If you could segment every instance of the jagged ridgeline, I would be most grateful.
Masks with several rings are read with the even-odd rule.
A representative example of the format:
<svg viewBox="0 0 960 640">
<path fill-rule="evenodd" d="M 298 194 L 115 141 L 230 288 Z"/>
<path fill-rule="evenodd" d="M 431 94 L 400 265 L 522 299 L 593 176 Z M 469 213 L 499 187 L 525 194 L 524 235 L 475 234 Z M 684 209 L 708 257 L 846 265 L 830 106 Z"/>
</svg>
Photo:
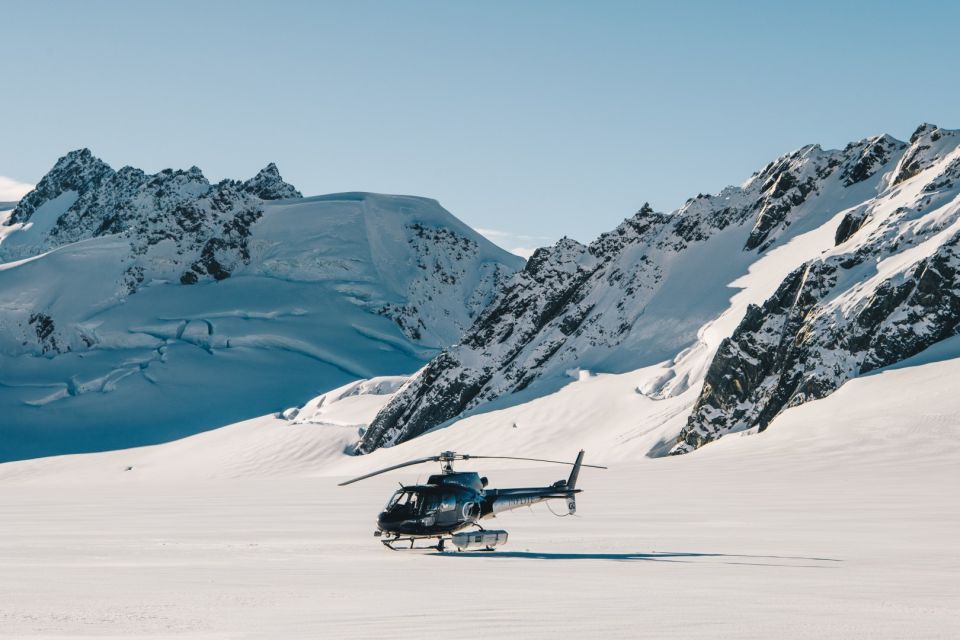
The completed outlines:
<svg viewBox="0 0 960 640">
<path fill-rule="evenodd" d="M 458 344 L 443 351 L 379 414 L 356 447 L 360 453 L 402 442 L 464 415 L 549 392 L 565 384 L 565 371 L 575 367 L 620 373 L 663 363 L 664 375 L 640 390 L 655 399 L 691 392 L 692 411 L 683 432 L 652 450 L 651 455 L 687 452 L 726 433 L 767 425 L 783 408 L 826 395 L 849 378 L 897 362 L 956 332 L 958 316 L 955 252 L 958 231 L 958 133 L 923 124 L 906 144 L 886 135 L 865 139 L 834 151 L 811 144 L 771 162 L 738 187 L 729 187 L 716 195 L 698 195 L 670 214 L 657 213 L 647 207 L 586 247 L 568 238 L 536 252 L 523 270 L 512 276 Z M 738 291 L 746 274 L 762 283 Z"/>
<path fill-rule="evenodd" d="M 263 214 L 262 201 L 303 197 L 298 190 L 283 181 L 276 166 L 272 163 L 246 182 L 227 180 L 211 185 L 196 166 L 186 170 L 167 170 L 151 175 L 130 166 L 116 171 L 85 148 L 67 154 L 16 207 L 7 224 L 34 222 L 45 228 L 22 239 L 16 236 L 1 246 L 4 260 L 33 256 L 59 246 L 90 238 L 123 233 L 131 239 L 131 251 L 142 257 L 155 245 L 169 239 L 177 243 L 176 251 L 166 256 L 183 269 L 178 280 L 184 284 L 193 284 L 204 278 L 224 279 L 241 264 L 248 264 L 250 227 Z M 125 274 L 125 283 L 131 294 L 143 282 L 145 265 L 132 260 Z M 35 221 L 34 217 L 45 204 L 44 220 Z"/>
<path fill-rule="evenodd" d="M 85 149 L 68 153 L 7 216 L 0 232 L 0 459 L 132 446 L 163 441 L 285 408 L 358 378 L 415 372 L 441 348 L 453 344 L 492 298 L 500 282 L 523 265 L 523 259 L 501 250 L 429 198 L 359 193 L 304 197 L 270 164 L 250 180 L 210 183 L 197 167 L 149 174 L 128 166 L 116 171 Z"/>
</svg>

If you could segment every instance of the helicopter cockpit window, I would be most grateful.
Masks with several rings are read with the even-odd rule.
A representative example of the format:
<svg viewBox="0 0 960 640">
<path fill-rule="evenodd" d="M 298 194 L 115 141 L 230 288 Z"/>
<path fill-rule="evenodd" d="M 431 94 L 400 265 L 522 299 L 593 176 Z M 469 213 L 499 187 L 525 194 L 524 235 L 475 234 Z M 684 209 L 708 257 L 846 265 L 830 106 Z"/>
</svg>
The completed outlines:
<svg viewBox="0 0 960 640">
<path fill-rule="evenodd" d="M 435 513 L 440 508 L 441 504 L 440 496 L 436 494 L 424 496 L 423 515 L 429 515 Z"/>
<path fill-rule="evenodd" d="M 384 511 L 388 511 L 398 503 L 400 499 L 404 494 L 402 490 L 394 493 L 388 501 L 384 508 Z"/>
<path fill-rule="evenodd" d="M 416 511 L 418 504 L 418 495 L 414 492 L 401 490 L 396 491 L 385 507 L 383 511 Z"/>
<path fill-rule="evenodd" d="M 453 494 L 448 494 L 442 496 L 440 504 L 440 511 L 450 511 L 456 508 L 456 498 Z"/>
</svg>

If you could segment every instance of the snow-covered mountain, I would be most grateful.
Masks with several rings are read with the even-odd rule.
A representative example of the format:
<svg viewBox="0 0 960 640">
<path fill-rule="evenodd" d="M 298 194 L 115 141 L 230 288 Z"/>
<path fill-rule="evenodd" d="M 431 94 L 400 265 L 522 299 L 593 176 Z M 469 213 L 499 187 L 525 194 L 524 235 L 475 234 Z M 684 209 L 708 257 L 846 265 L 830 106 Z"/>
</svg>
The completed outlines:
<svg viewBox="0 0 960 640">
<path fill-rule="evenodd" d="M 430 199 L 349 192 L 303 199 L 271 163 L 251 180 L 209 183 L 198 168 L 149 175 L 128 166 L 116 171 L 85 149 L 68 153 L 0 223 L 0 460 L 57 453 L 122 447 L 166 440 L 285 407 L 358 378 L 414 372 L 440 348 L 453 343 L 491 299 L 501 280 L 524 265 L 522 260 L 489 242 Z"/>
<path fill-rule="evenodd" d="M 728 433 L 764 428 L 786 408 L 829 395 L 847 380 L 902 361 L 957 333 L 960 317 L 957 246 L 960 241 L 960 133 L 922 124 L 906 143 L 882 134 L 830 151 L 813 144 L 779 157 L 739 186 L 692 198 L 671 214 L 646 207 L 587 246 L 566 238 L 523 261 L 498 249 L 428 199 L 351 193 L 302 199 L 271 164 L 250 181 L 209 184 L 197 168 L 149 175 L 134 169 L 113 170 L 84 150 L 68 154 L 14 210 L 0 211 L 0 410 L 8 417 L 0 459 L 156 442 L 287 407 L 302 407 L 284 414 L 293 424 L 325 424 L 329 389 L 381 375 L 361 395 L 376 397 L 376 415 L 349 424 L 361 454 L 405 441 L 452 422 L 490 426 L 464 417 L 534 402 L 539 408 L 573 380 L 588 380 L 593 372 L 631 375 L 619 381 L 661 408 L 644 408 L 634 436 L 621 433 L 624 413 L 616 415 L 616 432 L 654 456 L 691 451 Z M 616 391 L 603 391 L 604 402 L 633 406 Z"/>
<path fill-rule="evenodd" d="M 955 251 L 960 235 L 960 133 L 922 124 L 906 144 L 885 135 L 862 140 L 835 151 L 809 145 L 769 163 L 739 187 L 728 187 L 717 195 L 698 195 L 670 214 L 657 213 L 647 207 L 586 247 L 567 238 L 534 254 L 522 271 L 514 275 L 459 342 L 434 358 L 375 418 L 356 449 L 361 453 L 399 443 L 469 414 L 516 404 L 558 390 L 582 369 L 616 373 L 645 369 L 636 391 L 655 399 L 688 397 L 685 423 L 649 448 L 651 455 L 687 452 L 726 433 L 766 426 L 782 409 L 831 393 L 847 379 L 902 360 L 955 333 L 960 319 L 960 285 Z"/>
</svg>

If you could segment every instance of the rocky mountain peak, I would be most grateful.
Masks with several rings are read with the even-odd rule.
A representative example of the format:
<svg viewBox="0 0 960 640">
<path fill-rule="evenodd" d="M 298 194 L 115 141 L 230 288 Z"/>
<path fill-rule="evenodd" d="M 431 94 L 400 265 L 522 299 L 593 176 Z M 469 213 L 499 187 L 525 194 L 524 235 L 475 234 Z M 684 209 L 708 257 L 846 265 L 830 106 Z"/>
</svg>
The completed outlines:
<svg viewBox="0 0 960 640">
<path fill-rule="evenodd" d="M 846 162 L 841 172 L 844 187 L 848 187 L 862 182 L 873 176 L 879 167 L 886 165 L 895 154 L 902 151 L 907 145 L 885 134 L 862 140 L 857 143 L 852 143 L 844 149 Z"/>
<path fill-rule="evenodd" d="M 115 173 L 109 165 L 92 154 L 89 149 L 83 148 L 69 152 L 58 160 L 53 167 L 41 180 L 32 191 L 23 197 L 6 224 L 22 223 L 28 221 L 36 209 L 44 203 L 54 199 L 66 192 L 73 191 L 82 194 L 97 187 Z"/>
<path fill-rule="evenodd" d="M 807 145 L 772 162 L 751 177 L 742 187 L 746 194 L 760 192 L 753 205 L 757 213 L 753 230 L 744 249 L 764 251 L 771 245 L 777 234 L 793 222 L 802 205 L 819 195 L 824 187 L 838 176 L 843 187 L 848 188 L 865 182 L 872 178 L 879 178 L 878 171 L 889 164 L 901 154 L 907 145 L 887 135 L 881 135 L 850 143 L 843 150 L 825 150 L 819 145 Z"/>
<path fill-rule="evenodd" d="M 936 125 L 924 122 L 920 124 L 911 135 L 909 140 L 910 144 L 916 144 L 922 137 L 931 135 L 940 128 Z"/>
<path fill-rule="evenodd" d="M 56 162 L 52 170 L 56 172 L 64 172 L 71 167 L 78 167 L 93 166 L 105 164 L 102 160 L 93 155 L 89 148 L 80 148 L 67 153 Z"/>
<path fill-rule="evenodd" d="M 910 144 L 897 166 L 892 184 L 897 185 L 916 176 L 936 163 L 947 154 L 953 152 L 960 142 L 960 131 L 954 130 L 946 130 L 931 124 L 923 123 L 915 130 L 910 139 Z"/>
<path fill-rule="evenodd" d="M 272 162 L 262 169 L 252 178 L 243 183 L 243 189 L 265 200 L 272 200 L 292 198 L 301 198 L 303 194 L 291 185 L 283 180 L 276 165 Z"/>
<path fill-rule="evenodd" d="M 525 271 L 534 276 L 550 269 L 575 269 L 578 261 L 587 251 L 587 247 L 578 241 L 564 236 L 551 247 L 538 248 L 527 261 Z"/>
<path fill-rule="evenodd" d="M 184 284 L 192 284 L 208 278 L 218 280 L 228 277 L 236 268 L 249 263 L 248 239 L 251 225 L 262 216 L 265 196 L 273 197 L 295 191 L 280 178 L 275 166 L 271 165 L 247 183 L 226 180 L 212 186 L 197 165 L 186 169 L 166 169 L 151 175 L 130 166 L 115 171 L 85 148 L 66 154 L 20 203 L 7 224 L 35 221 L 33 225 L 6 239 L 0 249 L 0 259 L 11 260 L 35 256 L 55 248 L 101 236 L 123 236 L 131 248 L 121 285 L 124 294 L 134 293 L 147 278 L 178 280 Z"/>
</svg>

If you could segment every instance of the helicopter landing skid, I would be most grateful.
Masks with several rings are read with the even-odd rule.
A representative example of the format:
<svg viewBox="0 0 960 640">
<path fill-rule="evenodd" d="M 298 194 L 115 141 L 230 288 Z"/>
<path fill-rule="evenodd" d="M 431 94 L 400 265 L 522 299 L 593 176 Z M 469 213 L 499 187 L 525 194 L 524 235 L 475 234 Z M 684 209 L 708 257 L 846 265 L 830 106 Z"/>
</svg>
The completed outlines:
<svg viewBox="0 0 960 640">
<path fill-rule="evenodd" d="M 438 542 L 434 545 L 422 546 L 415 546 L 417 540 L 422 540 L 430 538 L 399 537 L 387 539 L 381 540 L 382 544 L 391 550 L 396 551 L 423 550 L 435 550 L 440 552 L 444 551 L 445 542 L 450 538 L 437 537 Z M 395 546 L 399 543 L 409 543 L 409 546 Z"/>
<path fill-rule="evenodd" d="M 478 531 L 468 532 L 459 532 L 449 536 L 398 536 L 380 540 L 386 547 L 394 551 L 425 550 L 435 550 L 441 553 L 445 553 L 445 542 L 451 542 L 457 552 L 494 552 L 496 547 L 506 543 L 508 538 L 507 532 L 502 530 L 487 530 L 478 524 L 474 524 Z M 434 545 L 416 546 L 417 540 L 431 540 L 435 538 L 438 542 Z M 402 543 L 410 546 L 397 546 Z"/>
</svg>

